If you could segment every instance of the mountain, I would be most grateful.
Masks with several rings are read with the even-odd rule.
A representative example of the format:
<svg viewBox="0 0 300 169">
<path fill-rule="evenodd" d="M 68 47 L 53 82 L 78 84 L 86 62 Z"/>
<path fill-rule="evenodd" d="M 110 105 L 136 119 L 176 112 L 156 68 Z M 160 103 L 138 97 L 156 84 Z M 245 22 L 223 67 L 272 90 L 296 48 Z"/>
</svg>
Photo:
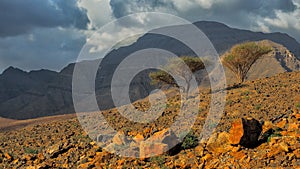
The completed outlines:
<svg viewBox="0 0 300 169">
<path fill-rule="evenodd" d="M 4 71 L 0 76 L 0 117 L 16 119 L 29 119 L 44 116 L 63 114 L 74 113 L 72 97 L 72 74 L 75 64 L 70 64 L 59 72 L 44 70 L 25 72 L 19 69 L 11 67 Z M 277 73 L 288 71 L 295 71 L 299 70 L 300 44 L 294 39 L 286 34 L 278 33 L 267 33 L 255 32 L 231 28 L 221 23 L 202 21 L 193 23 L 202 30 L 211 41 L 220 55 L 223 54 L 234 45 L 240 43 L 247 41 L 263 41 L 260 43 L 266 43 L 274 48 L 276 52 L 258 61 L 255 67 L 250 72 L 249 79 L 253 79 L 267 76 L 271 76 Z M 143 49 L 152 48 L 157 48 L 164 49 L 179 55 L 196 55 L 189 48 L 182 43 L 172 38 L 166 36 L 155 34 L 150 32 L 144 35 L 131 45 L 113 50 L 103 59 L 97 73 L 95 85 L 97 101 L 101 110 L 114 107 L 110 92 L 110 85 L 114 71 L 124 58 L 130 54 Z M 130 87 L 130 98 L 133 101 L 146 97 L 155 87 L 150 85 L 150 80 L 148 76 L 149 70 L 139 73 L 133 80 Z M 186 25 L 181 25 L 160 29 L 183 30 Z M 230 73 L 226 71 L 230 83 L 234 82 L 234 79 L 230 77 Z M 96 61 L 85 61 L 86 65 L 92 64 Z M 183 32 L 187 35 L 191 32 Z"/>
<path fill-rule="evenodd" d="M 46 70 L 34 71 L 28 73 L 15 68 L 9 67 L 0 77 L 1 94 L 0 103 L 0 107 L 1 116 L 4 117 L 16 119 L 27 119 L 35 117 L 54 115 L 58 114 L 69 113 L 72 111 L 71 80 L 72 76 L 65 76 L 59 73 Z"/>
<path fill-rule="evenodd" d="M 201 29 L 207 36 L 210 40 L 216 49 L 219 53 L 221 55 L 234 45 L 240 43 L 247 41 L 254 41 L 269 40 L 282 45 L 286 47 L 290 52 L 296 55 L 296 57 L 300 58 L 300 44 L 293 38 L 286 34 L 277 32 L 278 33 L 270 33 L 254 32 L 247 30 L 243 30 L 239 29 L 231 28 L 221 23 L 215 22 L 199 21 L 201 22 L 196 22 L 195 25 Z"/>
<path fill-rule="evenodd" d="M 270 77 L 280 73 L 298 71 L 300 70 L 300 60 L 292 53 L 285 47 L 282 45 L 269 40 L 263 40 L 257 42 L 263 45 L 268 46 L 273 49 L 273 51 L 257 60 L 254 64 L 250 69 L 248 73 L 247 79 L 250 80 L 255 80 L 259 78 L 268 77 Z M 236 81 L 235 77 L 230 70 L 229 70 L 225 67 L 226 78 L 228 83 L 235 83 Z"/>
<path fill-rule="evenodd" d="M 268 78 L 259 79 L 254 81 L 248 81 L 241 87 L 227 90 L 228 94 L 222 117 L 220 121 L 214 118 L 208 120 L 208 113 L 211 108 L 211 96 L 208 89 L 202 90 L 195 97 L 201 98 L 201 113 L 189 108 L 190 112 L 196 112 L 197 117 L 193 126 L 184 119 L 180 119 L 178 128 L 173 126 L 178 120 L 178 112 L 180 112 L 180 95 L 175 92 L 173 96 L 168 98 L 166 110 L 155 120 L 148 123 L 135 123 L 118 114 L 118 110 L 112 109 L 103 112 L 103 116 L 107 117 L 107 121 L 99 120 L 98 112 L 90 116 L 86 113 L 83 121 L 88 122 L 89 126 L 85 125 L 74 116 L 58 116 L 21 121 L 23 125 L 29 123 L 28 127 L 21 127 L 20 123 L 12 122 L 5 131 L 1 131 L 1 122 L 0 126 L 0 168 L 92 168 L 142 168 L 146 169 L 157 168 L 239 168 L 247 169 L 258 168 L 300 168 L 300 135 L 299 131 L 300 125 L 300 71 L 291 73 L 284 73 Z M 204 127 L 205 122 L 210 127 L 216 127 L 214 132 L 206 140 L 198 139 L 205 132 Z M 134 103 L 137 109 L 142 111 L 149 110 L 149 103 L 147 98 Z M 173 145 L 169 140 L 177 142 L 178 138 L 184 138 L 186 131 L 190 131 L 183 141 L 168 152 L 164 152 Z M 247 147 L 240 141 L 244 137 L 250 139 L 244 139 L 249 143 L 258 143 L 253 147 Z M 104 126 L 108 125 L 117 130 L 113 132 Z M 158 156 L 147 158 L 143 158 L 145 154 Z M 93 138 L 94 132 L 98 135 L 97 139 Z M 246 137 L 253 135 L 254 139 Z M 0 122 L 7 119 L 0 118 Z"/>
</svg>

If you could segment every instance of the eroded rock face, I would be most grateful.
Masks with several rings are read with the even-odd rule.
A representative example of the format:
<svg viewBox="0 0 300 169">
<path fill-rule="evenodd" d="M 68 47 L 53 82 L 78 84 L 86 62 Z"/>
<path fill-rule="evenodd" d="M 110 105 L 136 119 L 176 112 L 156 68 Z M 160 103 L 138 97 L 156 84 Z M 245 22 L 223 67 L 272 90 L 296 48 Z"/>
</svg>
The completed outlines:
<svg viewBox="0 0 300 169">
<path fill-rule="evenodd" d="M 224 152 L 228 151 L 233 148 L 232 147 L 228 142 L 229 138 L 229 134 L 227 132 L 224 132 L 220 133 L 216 133 L 211 136 L 207 143 L 206 148 L 206 149 L 214 154 L 220 154 Z"/>
<path fill-rule="evenodd" d="M 236 145 L 238 144 L 243 146 L 245 147 L 252 148 L 258 145 L 259 143 L 259 137 L 261 134 L 262 130 L 262 126 L 260 123 L 260 122 L 253 118 L 247 119 L 241 118 L 243 119 L 239 119 L 233 123 L 232 127 L 230 131 L 230 140 L 231 144 Z"/>
<path fill-rule="evenodd" d="M 153 155 L 160 155 L 164 153 L 168 150 L 168 145 L 163 143 L 155 142 L 141 142 L 140 147 L 140 157 L 143 158 L 151 157 Z"/>
<path fill-rule="evenodd" d="M 144 141 L 140 142 L 140 156 L 143 158 L 151 156 L 151 154 L 157 155 L 165 153 L 171 148 L 172 148 L 178 144 L 179 142 L 177 136 L 171 131 L 167 129 L 164 129 L 164 130 L 154 133 L 153 136 L 148 139 Z"/>
<path fill-rule="evenodd" d="M 164 129 L 164 130 L 154 133 L 154 134 L 149 140 L 149 141 L 154 142 L 160 142 L 166 144 L 170 146 L 175 146 L 178 142 L 179 144 L 177 136 L 171 131 L 168 129 Z"/>
<path fill-rule="evenodd" d="M 242 138 L 244 133 L 242 119 L 240 119 L 236 120 L 236 121 L 232 123 L 232 126 L 230 130 L 230 143 L 233 145 L 238 145 L 240 143 L 241 139 Z"/>
</svg>

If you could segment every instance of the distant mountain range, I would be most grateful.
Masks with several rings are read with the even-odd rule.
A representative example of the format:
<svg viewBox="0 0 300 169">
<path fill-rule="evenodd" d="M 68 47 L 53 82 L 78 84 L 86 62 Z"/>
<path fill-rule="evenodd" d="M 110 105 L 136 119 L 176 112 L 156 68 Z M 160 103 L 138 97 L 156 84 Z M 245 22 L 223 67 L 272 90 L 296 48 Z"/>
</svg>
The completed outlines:
<svg viewBox="0 0 300 169">
<path fill-rule="evenodd" d="M 72 97 L 72 75 L 75 64 L 70 64 L 59 72 L 44 70 L 25 72 L 19 69 L 11 67 L 5 70 L 0 76 L 0 117 L 16 119 L 28 119 L 45 116 L 74 113 Z M 240 43 L 247 41 L 259 41 L 274 48 L 274 52 L 266 57 L 260 59 L 250 71 L 249 79 L 255 79 L 260 77 L 271 76 L 282 72 L 299 70 L 300 64 L 298 58 L 300 58 L 300 44 L 293 38 L 286 34 L 280 33 L 267 33 L 255 32 L 231 28 L 221 23 L 202 21 L 193 23 L 202 30 L 211 41 L 220 55 L 223 54 L 234 45 Z M 177 40 L 161 35 L 154 34 L 149 32 L 137 40 L 134 44 L 111 51 L 102 61 L 97 74 L 96 83 L 96 93 L 99 106 L 102 109 L 112 108 L 113 105 L 110 93 L 110 85 L 113 74 L 116 68 L 126 56 L 141 49 L 154 48 L 164 49 L 179 55 L 195 55 L 190 49 Z M 133 81 L 130 88 L 132 89 L 130 95 L 132 101 L 146 97 L 155 87 L 150 85 L 150 80 L 148 76 L 149 70 L 140 73 Z M 229 83 L 235 82 L 230 72 L 226 71 Z M 93 63 L 93 61 L 86 61 L 87 65 Z"/>
</svg>

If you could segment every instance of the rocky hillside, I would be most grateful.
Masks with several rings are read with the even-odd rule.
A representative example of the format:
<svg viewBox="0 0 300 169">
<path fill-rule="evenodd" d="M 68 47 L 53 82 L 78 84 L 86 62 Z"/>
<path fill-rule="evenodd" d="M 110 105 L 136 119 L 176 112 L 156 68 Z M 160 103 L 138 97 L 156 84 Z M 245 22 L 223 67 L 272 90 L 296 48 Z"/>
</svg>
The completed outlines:
<svg viewBox="0 0 300 169">
<path fill-rule="evenodd" d="M 64 75 L 59 73 L 46 70 L 34 71 L 28 73 L 16 68 L 11 67 L 6 70 L 0 76 L 0 87 L 1 85 L 0 94 L 0 116 L 2 117 L 16 119 L 28 119 L 38 117 L 61 114 L 70 113 L 70 111 L 74 111 L 72 106 L 71 87 L 71 83 L 72 75 Z"/>
<path fill-rule="evenodd" d="M 17 130 L 0 133 L 0 168 L 300 168 L 300 135 L 299 131 L 300 123 L 300 72 L 292 73 L 283 73 L 276 76 L 247 82 L 239 87 L 232 87 L 227 89 L 227 99 L 224 114 L 216 130 L 208 140 L 200 143 L 191 137 L 171 151 L 155 157 L 138 159 L 132 158 L 125 158 L 109 153 L 97 145 L 95 141 L 91 140 L 82 129 L 77 119 L 73 119 L 42 124 Z M 166 110 L 155 122 L 145 124 L 137 123 L 130 123 L 114 109 L 103 112 L 108 122 L 119 132 L 129 136 L 133 136 L 133 140 L 126 140 L 119 135 L 115 135 L 111 143 L 112 147 L 124 146 L 129 145 L 133 148 L 138 148 L 140 154 L 151 150 L 141 146 L 143 141 L 151 136 L 158 139 L 158 147 L 165 147 L 163 141 L 159 142 L 160 138 L 166 138 L 172 135 L 164 129 L 172 124 L 179 107 L 180 98 L 175 91 L 170 91 L 174 95 L 169 95 Z M 199 135 L 210 107 L 210 90 L 202 90 L 198 96 L 201 100 L 198 117 L 192 129 L 195 136 Z M 149 103 L 146 99 L 134 103 L 135 107 L 141 110 L 147 110 Z M 152 149 L 158 154 L 163 149 Z M 253 136 L 256 132 L 259 135 Z"/>
<path fill-rule="evenodd" d="M 267 77 L 271 77 L 280 73 L 296 71 L 300 71 L 300 60 L 289 50 L 284 46 L 282 45 L 269 40 L 263 40 L 257 42 L 263 45 L 268 46 L 273 49 L 273 51 L 267 55 L 266 55 L 262 57 L 258 60 L 256 62 L 251 68 L 249 71 L 247 78 L 249 80 L 255 80 L 259 78 Z M 228 70 L 225 66 L 226 77 L 229 84 L 235 83 L 236 81 L 235 77 L 230 70 Z"/>
<path fill-rule="evenodd" d="M 74 113 L 72 97 L 72 75 L 74 64 L 70 64 L 60 72 L 54 72 L 46 70 L 27 72 L 11 67 L 4 71 L 0 78 L 0 117 L 16 119 L 29 119 L 38 117 L 62 114 Z M 299 70 L 299 62 L 297 57 L 300 57 L 300 44 L 294 39 L 286 34 L 278 33 L 273 33 L 267 34 L 231 28 L 223 24 L 215 22 L 206 22 L 205 21 L 195 23 L 209 38 L 219 53 L 221 55 L 236 44 L 247 41 L 255 41 L 268 40 L 268 44 L 275 47 L 275 52 L 268 57 L 259 61 L 256 67 L 252 69 L 249 78 L 251 80 L 262 77 L 271 76 L 281 72 Z M 134 44 L 111 51 L 103 60 L 100 66 L 96 80 L 96 92 L 98 103 L 101 109 L 106 109 L 114 107 L 111 97 L 110 88 L 110 84 L 114 71 L 119 63 L 127 56 L 133 52 L 148 48 L 157 48 L 164 49 L 179 55 L 193 55 L 192 51 L 181 43 L 174 39 L 149 32 L 140 38 Z M 131 89 L 133 89 L 130 96 L 133 101 L 146 97 L 155 87 L 150 85 L 148 75 L 148 71 L 144 71 L 137 76 L 132 83 Z M 228 72 L 229 84 L 235 81 Z M 85 62 L 92 65 L 95 61 Z M 184 24 L 179 27 L 184 27 Z"/>
</svg>

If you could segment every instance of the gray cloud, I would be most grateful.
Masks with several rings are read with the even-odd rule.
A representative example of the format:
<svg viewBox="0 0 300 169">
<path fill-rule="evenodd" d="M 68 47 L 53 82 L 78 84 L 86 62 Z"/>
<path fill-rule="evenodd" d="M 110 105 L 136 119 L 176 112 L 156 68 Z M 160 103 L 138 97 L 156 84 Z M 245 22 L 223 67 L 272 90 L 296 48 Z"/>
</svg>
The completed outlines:
<svg viewBox="0 0 300 169">
<path fill-rule="evenodd" d="M 236 19 L 233 16 L 239 15 L 237 22 L 241 22 L 242 23 L 246 21 L 249 22 L 249 17 L 255 16 L 268 17 L 272 17 L 272 18 L 276 17 L 276 11 L 291 12 L 295 11 L 297 7 L 293 2 L 293 0 L 283 0 L 285 1 L 279 0 L 253 0 L 249 1 L 245 0 L 231 0 L 227 1 L 222 1 L 218 3 L 213 4 L 208 10 L 207 8 L 208 12 L 212 15 L 209 17 L 215 17 L 222 16 L 222 18 L 227 18 L 232 20 L 232 21 Z"/>
<path fill-rule="evenodd" d="M 296 6 L 292 0 L 250 0 L 252 1 L 244 0 L 228 0 L 220 1 L 214 0 L 210 1 L 200 0 L 191 0 L 187 1 L 175 0 L 150 0 L 152 1 L 146 0 L 111 0 L 110 3 L 114 16 L 117 18 L 136 12 L 155 11 L 163 8 L 173 10 L 177 10 L 179 15 L 183 15 L 191 9 L 196 8 L 200 11 L 209 12 L 205 15 L 209 15 L 212 13 L 217 13 L 226 12 L 226 14 L 234 13 L 242 10 L 248 13 L 255 13 L 258 15 L 267 16 L 274 15 L 276 10 L 281 10 L 284 12 L 290 12 L 295 10 Z M 197 12 L 193 15 L 197 16 Z"/>
<path fill-rule="evenodd" d="M 53 70 L 58 70 L 65 66 L 67 63 L 75 61 L 81 48 L 85 43 L 87 38 L 92 35 L 93 30 L 86 30 L 88 26 L 99 28 L 114 19 L 130 14 L 138 12 L 165 12 L 177 15 L 193 22 L 203 20 L 216 21 L 224 23 L 232 27 L 256 31 L 275 32 L 280 32 L 287 33 L 296 38 L 300 43 L 300 0 L 193 0 L 89 0 L 1 0 L 0 3 L 0 72 L 7 67 L 12 65 L 27 70 L 45 68 Z M 133 20 L 135 24 L 127 23 L 129 25 L 139 25 Z"/>
<path fill-rule="evenodd" d="M 239 0 L 235 1 L 231 1 L 231 2 L 227 7 L 231 8 L 231 9 L 239 11 L 242 10 L 252 13 L 254 13 L 258 15 L 267 16 L 273 15 L 274 17 L 275 11 L 276 10 L 280 10 L 284 12 L 291 12 L 295 10 L 296 9 L 296 5 L 294 4 L 292 0 L 262 0 L 253 0 L 249 1 L 245 0 Z M 219 7 L 215 9 L 222 9 L 222 8 L 224 4 L 221 6 L 218 4 L 215 5 Z"/>
<path fill-rule="evenodd" d="M 111 0 L 110 3 L 113 14 L 117 18 L 136 12 L 141 12 L 165 11 L 170 12 L 187 19 L 193 22 L 203 20 L 218 21 L 233 27 L 257 31 L 262 31 L 266 32 L 271 31 L 282 31 L 293 36 L 300 42 L 300 32 L 294 29 L 293 23 L 288 23 L 288 27 L 283 29 L 280 21 L 286 17 L 278 18 L 278 13 L 283 13 L 294 18 L 288 18 L 289 20 L 299 22 L 299 17 L 295 13 L 300 13 L 300 7 L 297 5 L 296 0 L 228 0 L 213 0 L 209 1 L 205 0 L 190 0 L 186 1 L 180 0 L 156 0 L 152 1 L 140 0 Z M 276 25 L 269 22 L 274 20 L 273 19 L 279 24 Z M 294 25 L 298 25 L 296 22 Z"/>
<path fill-rule="evenodd" d="M 4 38 L 0 39 L 0 72 L 9 66 L 14 66 L 20 68 L 24 70 L 35 70 L 43 68 L 44 69 L 59 70 L 63 68 L 68 63 L 76 61 L 78 54 L 82 47 L 86 43 L 85 37 L 80 31 L 73 29 L 48 28 L 46 29 L 36 29 L 29 34 L 18 35 L 18 36 Z"/>
<path fill-rule="evenodd" d="M 86 10 L 79 8 L 76 0 L 13 0 L 0 0 L 0 21 L 1 25 L 0 30 L 0 36 L 3 37 L 13 36 L 29 32 L 35 28 L 40 27 L 48 28 L 59 27 L 74 27 L 80 29 L 86 29 L 89 22 L 89 20 L 86 14 Z"/>
<path fill-rule="evenodd" d="M 110 3 L 113 13 L 113 15 L 117 18 L 130 14 L 134 13 L 139 12 L 156 11 L 166 9 L 173 9 L 174 7 L 172 1 L 168 0 L 111 0 Z"/>
</svg>

